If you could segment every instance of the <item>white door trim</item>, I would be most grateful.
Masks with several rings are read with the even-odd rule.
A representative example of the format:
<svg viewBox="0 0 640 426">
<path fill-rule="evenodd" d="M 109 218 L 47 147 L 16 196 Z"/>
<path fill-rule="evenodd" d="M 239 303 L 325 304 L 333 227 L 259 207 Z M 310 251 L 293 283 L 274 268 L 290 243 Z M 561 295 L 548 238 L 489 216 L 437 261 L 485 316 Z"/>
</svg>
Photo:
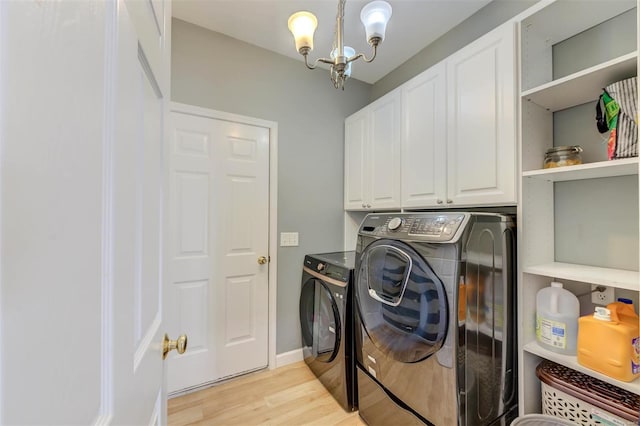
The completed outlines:
<svg viewBox="0 0 640 426">
<path fill-rule="evenodd" d="M 276 361 L 276 316 L 277 294 L 277 251 L 278 247 L 277 228 L 277 161 L 278 155 L 277 146 L 278 126 L 276 122 L 219 111 L 176 102 L 170 102 L 170 111 L 189 114 L 203 117 L 234 122 L 262 127 L 269 129 L 269 254 L 270 258 L 269 269 L 269 298 L 268 303 L 269 315 L 268 368 L 273 369 L 277 368 Z"/>
</svg>

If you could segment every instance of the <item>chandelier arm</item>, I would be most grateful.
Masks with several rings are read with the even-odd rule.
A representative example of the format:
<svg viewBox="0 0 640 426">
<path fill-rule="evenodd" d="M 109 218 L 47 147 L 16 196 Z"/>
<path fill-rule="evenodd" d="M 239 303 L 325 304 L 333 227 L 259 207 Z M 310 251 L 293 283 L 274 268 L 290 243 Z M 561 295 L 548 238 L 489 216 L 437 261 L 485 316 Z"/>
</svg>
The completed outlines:
<svg viewBox="0 0 640 426">
<path fill-rule="evenodd" d="M 319 58 L 315 60 L 313 64 L 309 64 L 308 59 L 308 54 L 303 54 L 305 62 L 305 65 L 310 69 L 315 69 L 319 63 L 334 64 L 334 61 L 326 58 Z"/>
<path fill-rule="evenodd" d="M 376 58 L 377 52 L 377 45 L 373 44 L 375 45 L 372 45 L 373 49 L 373 54 L 371 58 L 370 59 L 366 58 L 365 54 L 361 53 L 358 54 L 351 57 L 347 59 L 347 63 L 350 63 L 357 60 L 358 59 L 362 58 L 366 63 L 370 63 L 371 62 Z"/>
</svg>

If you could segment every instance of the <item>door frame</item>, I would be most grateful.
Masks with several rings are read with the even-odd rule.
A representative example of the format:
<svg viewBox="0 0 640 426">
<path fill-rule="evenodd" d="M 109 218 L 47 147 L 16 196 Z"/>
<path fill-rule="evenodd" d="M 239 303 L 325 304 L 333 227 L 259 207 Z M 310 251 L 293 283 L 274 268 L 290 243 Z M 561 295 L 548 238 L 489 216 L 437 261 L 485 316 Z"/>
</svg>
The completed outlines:
<svg viewBox="0 0 640 426">
<path fill-rule="evenodd" d="M 268 234 L 269 248 L 268 299 L 268 334 L 268 370 L 276 369 L 276 322 L 277 286 L 277 251 L 278 247 L 277 228 L 277 181 L 278 173 L 277 166 L 278 152 L 277 148 L 278 126 L 277 122 L 220 111 L 172 101 L 169 106 L 171 112 L 183 113 L 201 117 L 222 120 L 261 127 L 269 129 L 269 230 Z"/>
</svg>

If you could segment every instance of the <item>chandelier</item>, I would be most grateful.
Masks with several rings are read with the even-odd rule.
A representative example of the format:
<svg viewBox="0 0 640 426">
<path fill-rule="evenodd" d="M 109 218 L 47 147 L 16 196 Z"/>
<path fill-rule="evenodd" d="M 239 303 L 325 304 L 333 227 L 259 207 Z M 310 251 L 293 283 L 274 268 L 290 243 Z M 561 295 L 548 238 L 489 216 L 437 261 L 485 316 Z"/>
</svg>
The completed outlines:
<svg viewBox="0 0 640 426">
<path fill-rule="evenodd" d="M 310 69 L 314 69 L 320 63 L 330 64 L 331 79 L 335 87 L 344 90 L 344 82 L 351 74 L 351 63 L 361 58 L 368 63 L 375 59 L 378 45 L 384 40 L 386 25 L 392 13 L 392 7 L 385 1 L 373 1 L 364 6 L 361 11 L 360 18 L 365 28 L 367 41 L 372 48 L 372 55 L 369 59 L 362 53 L 356 54 L 354 49 L 344 45 L 343 35 L 344 27 L 344 9 L 346 0 L 338 0 L 338 8 L 334 33 L 334 38 L 330 58 L 317 58 L 313 64 L 309 64 L 308 55 L 313 49 L 313 36 L 318 24 L 317 19 L 311 12 L 303 11 L 292 14 L 288 21 L 288 27 L 294 36 L 296 48 L 300 54 L 304 56 L 305 65 Z"/>
</svg>

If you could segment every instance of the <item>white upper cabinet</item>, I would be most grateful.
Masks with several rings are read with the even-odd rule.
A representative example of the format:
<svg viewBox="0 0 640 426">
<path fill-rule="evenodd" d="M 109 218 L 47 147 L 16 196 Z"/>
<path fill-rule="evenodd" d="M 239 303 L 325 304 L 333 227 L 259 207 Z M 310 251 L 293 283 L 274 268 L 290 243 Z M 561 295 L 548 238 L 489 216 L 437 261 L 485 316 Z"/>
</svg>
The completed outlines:
<svg viewBox="0 0 640 426">
<path fill-rule="evenodd" d="M 409 208 L 442 205 L 446 199 L 446 103 L 445 64 L 440 63 L 411 80 L 402 86 L 402 168 L 402 207 Z"/>
<path fill-rule="evenodd" d="M 387 209 L 396 209 L 400 207 L 400 124 L 401 114 L 400 91 L 396 90 L 381 98 L 345 120 L 345 209 L 350 210 Z"/>
<path fill-rule="evenodd" d="M 447 140 L 447 203 L 454 205 L 503 205 L 516 203 L 517 160 L 516 156 L 515 89 L 515 24 L 510 22 L 496 29 L 457 52 L 446 60 L 447 76 L 448 129 Z"/>
<path fill-rule="evenodd" d="M 411 80 L 402 86 L 402 208 L 457 207 L 511 205 L 517 204 L 517 173 L 515 108 L 516 102 L 515 72 L 515 24 L 510 22 L 487 34 Z"/>
<path fill-rule="evenodd" d="M 365 191 L 365 153 L 367 142 L 367 126 L 368 122 L 367 115 L 367 109 L 358 112 L 349 117 L 345 121 L 345 173 L 344 178 L 345 182 L 344 193 L 345 210 L 356 210 L 366 208 Z"/>
<path fill-rule="evenodd" d="M 371 208 L 400 208 L 400 174 L 401 102 L 400 91 L 397 90 L 369 105 L 370 112 L 369 137 L 370 144 L 367 151 L 370 168 L 369 173 Z"/>
</svg>

